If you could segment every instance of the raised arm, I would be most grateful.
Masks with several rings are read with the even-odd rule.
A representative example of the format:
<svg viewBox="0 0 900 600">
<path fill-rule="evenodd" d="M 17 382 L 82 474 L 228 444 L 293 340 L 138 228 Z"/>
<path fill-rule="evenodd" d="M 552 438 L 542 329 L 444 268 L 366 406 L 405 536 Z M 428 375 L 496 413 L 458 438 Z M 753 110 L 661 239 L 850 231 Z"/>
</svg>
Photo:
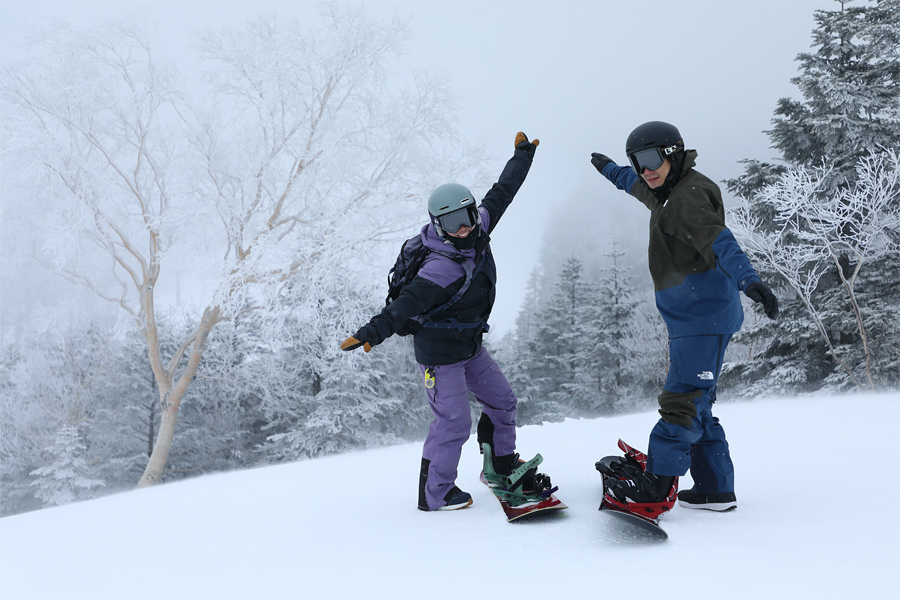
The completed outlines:
<svg viewBox="0 0 900 600">
<path fill-rule="evenodd" d="M 540 143 L 537 138 L 531 143 L 523 132 L 518 132 L 515 139 L 515 148 L 513 157 L 506 164 L 498 180 L 487 193 L 481 203 L 480 207 L 486 209 L 489 218 L 488 227 L 488 233 L 492 231 L 513 200 L 516 194 L 523 183 L 530 169 L 536 148 Z"/>
</svg>

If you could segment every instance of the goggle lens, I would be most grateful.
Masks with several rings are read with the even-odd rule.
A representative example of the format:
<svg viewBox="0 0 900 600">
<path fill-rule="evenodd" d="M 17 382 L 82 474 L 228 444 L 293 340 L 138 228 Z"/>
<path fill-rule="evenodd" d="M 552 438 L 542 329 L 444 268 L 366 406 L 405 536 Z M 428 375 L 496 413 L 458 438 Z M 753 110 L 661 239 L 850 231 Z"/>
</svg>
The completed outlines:
<svg viewBox="0 0 900 600">
<path fill-rule="evenodd" d="M 639 151 L 629 156 L 632 165 L 636 173 L 639 175 L 646 169 L 653 171 L 657 170 L 663 163 L 665 159 L 659 147 Z"/>
<path fill-rule="evenodd" d="M 475 221 L 469 207 L 465 207 L 455 211 L 439 216 L 438 220 L 442 229 L 448 233 L 456 233 L 461 227 L 471 227 L 475 225 Z"/>
</svg>

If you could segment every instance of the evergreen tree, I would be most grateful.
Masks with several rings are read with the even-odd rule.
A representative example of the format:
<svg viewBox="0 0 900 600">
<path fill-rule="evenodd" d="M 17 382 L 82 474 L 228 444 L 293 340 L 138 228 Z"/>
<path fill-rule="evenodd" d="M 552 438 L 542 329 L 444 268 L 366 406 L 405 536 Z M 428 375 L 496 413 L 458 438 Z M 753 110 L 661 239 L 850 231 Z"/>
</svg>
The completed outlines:
<svg viewBox="0 0 900 600">
<path fill-rule="evenodd" d="M 278 362 L 282 376 L 269 378 L 280 383 L 266 386 L 265 396 L 260 408 L 266 419 L 264 453 L 272 460 L 291 460 L 424 438 L 431 415 L 423 389 L 419 369 L 413 358 L 412 338 L 391 337 L 371 352 L 354 354 L 341 353 L 335 341 L 352 326 L 342 316 L 348 305 L 361 304 L 360 314 L 375 314 L 378 310 L 359 295 L 345 293 L 340 307 L 323 306 L 318 314 L 333 314 L 334 318 L 311 321 L 309 312 L 294 313 L 287 322 L 294 344 L 278 350 L 270 359 Z"/>
<path fill-rule="evenodd" d="M 572 256 L 561 266 L 556 279 L 537 269 L 532 275 L 514 335 L 503 340 L 503 351 L 497 357 L 519 398 L 518 424 L 562 421 L 566 417 L 593 417 L 647 408 L 653 405 L 665 378 L 667 366 L 667 335 L 665 327 L 653 303 L 653 294 L 638 298 L 633 295 L 630 270 L 617 240 L 612 240 L 612 251 L 602 255 L 606 261 L 597 278 L 587 278 L 581 257 Z"/>
<path fill-rule="evenodd" d="M 624 335 L 621 342 L 630 361 L 629 369 L 635 388 L 630 391 L 632 398 L 620 398 L 619 410 L 642 410 L 657 407 L 656 398 L 662 391 L 667 375 L 669 364 L 668 339 L 668 329 L 656 306 L 654 288 L 648 287 L 636 298 L 634 308 L 624 330 Z"/>
<path fill-rule="evenodd" d="M 830 194 L 820 193 L 830 174 L 824 170 L 793 169 L 785 173 L 777 183 L 764 189 L 755 199 L 757 204 L 767 205 L 774 213 L 773 228 L 762 227 L 751 206 L 732 212 L 732 227 L 736 234 L 746 239 L 745 247 L 755 258 L 756 263 L 778 273 L 805 309 L 802 318 L 810 321 L 836 371 L 822 373 L 826 386 L 841 388 L 847 386 L 874 388 L 883 384 L 875 375 L 883 370 L 880 362 L 894 363 L 897 357 L 873 353 L 874 344 L 887 351 L 896 346 L 897 328 L 885 330 L 883 323 L 895 321 L 898 301 L 897 258 L 900 248 L 900 157 L 892 150 L 878 152 L 860 160 L 855 183 Z M 799 352 L 797 346 L 806 342 L 805 337 L 779 337 L 773 343 L 788 361 L 809 361 L 817 352 Z M 782 323 L 780 329 L 794 328 L 794 334 L 810 326 Z M 787 304 L 784 316 L 799 315 Z M 773 359 L 772 345 L 764 353 Z M 796 366 L 791 370 L 796 373 L 802 370 Z"/>
<path fill-rule="evenodd" d="M 63 334 L 39 336 L 15 353 L 17 360 L 10 365 L 0 402 L 0 421 L 2 425 L 2 441 L 0 445 L 0 469 L 3 485 L 0 489 L 4 514 L 35 508 L 35 501 L 50 506 L 94 496 L 100 484 L 94 485 L 88 482 L 102 481 L 100 470 L 111 456 L 107 429 L 98 412 L 108 399 L 108 375 L 115 376 L 114 355 L 119 346 L 108 327 L 89 322 L 77 327 L 71 324 Z"/>
<path fill-rule="evenodd" d="M 539 268 L 532 272 L 523 306 L 517 320 L 514 359 L 512 363 L 499 361 L 518 398 L 517 421 L 519 425 L 562 421 L 568 414 L 550 395 L 558 386 L 558 379 L 555 375 L 555 369 L 547 360 L 547 352 L 555 356 L 560 351 L 553 338 L 553 325 L 547 322 L 548 314 L 557 312 L 548 306 L 553 303 L 546 289 L 547 274 Z"/>
<path fill-rule="evenodd" d="M 883 245 L 880 252 L 858 245 L 867 223 L 872 223 L 874 205 L 879 211 L 900 200 L 891 190 L 890 159 L 882 150 L 894 147 L 900 133 L 900 0 L 878 0 L 860 5 L 847 1 L 836 11 L 817 11 L 812 52 L 798 55 L 802 71 L 792 81 L 803 94 L 803 101 L 780 99 L 769 137 L 788 165 L 773 165 L 747 160 L 742 177 L 726 182 L 729 190 L 744 197 L 748 206 L 736 212 L 745 223 L 747 235 L 768 238 L 768 247 L 779 249 L 766 260 L 765 252 L 755 252 L 754 264 L 766 280 L 781 283 L 782 309 L 776 336 L 765 341 L 766 334 L 751 326 L 737 335 L 734 342 L 748 344 L 758 351 L 755 366 L 748 361 L 728 366 L 722 380 L 738 376 L 746 389 L 756 389 L 755 378 L 766 374 L 768 383 L 784 391 L 809 389 L 819 385 L 841 388 L 851 385 L 876 385 L 884 364 L 895 364 L 896 333 L 887 332 L 877 324 L 894 319 L 885 311 L 896 305 L 897 283 L 878 286 L 869 273 L 894 273 L 896 257 L 890 249 L 900 238 L 897 226 L 889 225 L 867 239 Z M 779 195 L 796 209 L 780 211 L 773 197 Z M 889 166 L 881 171 L 883 183 L 871 184 L 878 164 Z M 837 229 L 822 229 L 825 222 L 836 224 Z M 866 200 L 862 190 L 868 190 L 874 195 Z M 874 342 L 869 323 L 876 329 Z M 877 343 L 880 355 L 871 351 Z"/>
<path fill-rule="evenodd" d="M 406 440 L 424 438 L 430 415 L 417 367 L 413 362 L 411 344 L 406 340 L 391 337 L 366 356 L 364 364 L 337 356 L 323 372 L 321 379 L 306 377 L 306 389 L 297 389 L 286 402 L 268 406 L 273 427 L 265 445 L 267 453 L 275 460 L 292 460 L 305 457 L 315 457 L 350 450 L 401 443 Z"/>
<path fill-rule="evenodd" d="M 791 80 L 803 94 L 804 102 L 797 102 L 784 98 L 779 101 L 773 130 L 769 132 L 775 148 L 780 150 L 785 160 L 794 165 L 817 166 L 824 161 L 834 167 L 831 189 L 847 180 L 854 181 L 856 163 L 869 150 L 896 145 L 900 123 L 900 62 L 900 1 L 882 0 L 863 6 L 855 6 L 849 1 L 841 1 L 840 11 L 816 11 L 817 28 L 813 32 L 815 53 L 800 53 L 801 75 Z"/>
<path fill-rule="evenodd" d="M 577 258 L 570 257 L 560 273 L 554 294 L 543 310 L 534 341 L 532 352 L 536 360 L 535 371 L 543 372 L 540 380 L 544 387 L 544 396 L 555 402 L 571 416 L 582 414 L 587 403 L 586 390 L 589 386 L 585 372 L 583 352 L 586 341 L 585 337 L 594 320 L 588 308 L 591 299 L 591 289 L 582 277 L 583 265 Z M 596 337 L 588 339 L 595 343 Z"/>
<path fill-rule="evenodd" d="M 33 478 L 32 485 L 36 487 L 35 496 L 43 501 L 45 507 L 61 505 L 90 497 L 86 492 L 93 488 L 105 485 L 102 480 L 92 478 L 85 457 L 87 449 L 77 428 L 70 426 L 63 426 L 57 432 L 53 446 L 47 449 L 51 459 L 49 463 L 30 472 Z"/>
<path fill-rule="evenodd" d="M 618 249 L 618 241 L 614 239 L 610 243 L 612 250 L 605 255 L 610 261 L 596 287 L 597 307 L 597 344 L 590 356 L 590 367 L 596 378 L 596 399 L 591 410 L 596 414 L 611 414 L 623 407 L 631 390 L 635 389 L 639 374 L 634 368 L 636 363 L 624 342 L 637 304 L 631 297 L 633 290 L 630 283 L 630 268 L 622 265 L 625 253 Z"/>
<path fill-rule="evenodd" d="M 537 267 L 530 276 L 522 308 L 517 319 L 515 333 L 501 341 L 500 350 L 494 357 L 501 366 L 518 398 L 517 421 L 518 426 L 548 422 L 560 422 L 568 416 L 568 411 L 549 395 L 558 383 L 552 376 L 553 370 L 547 363 L 544 354 L 545 346 L 538 340 L 549 341 L 550 330 L 544 326 L 545 309 L 550 302 L 551 288 L 543 270 Z"/>
<path fill-rule="evenodd" d="M 831 11 L 818 10 L 815 14 L 817 25 L 813 32 L 813 53 L 801 53 L 797 58 L 801 65 L 801 73 L 791 80 L 804 96 L 802 102 L 783 97 L 778 101 L 772 130 L 766 132 L 788 165 L 818 167 L 825 163 L 833 167 L 827 192 L 846 181 L 854 182 L 856 162 L 869 151 L 881 146 L 894 147 L 900 131 L 900 0 L 878 0 L 859 7 L 849 0 L 840 2 L 841 10 Z M 744 175 L 726 182 L 729 191 L 747 199 L 776 179 L 784 170 L 785 166 L 747 160 Z"/>
</svg>

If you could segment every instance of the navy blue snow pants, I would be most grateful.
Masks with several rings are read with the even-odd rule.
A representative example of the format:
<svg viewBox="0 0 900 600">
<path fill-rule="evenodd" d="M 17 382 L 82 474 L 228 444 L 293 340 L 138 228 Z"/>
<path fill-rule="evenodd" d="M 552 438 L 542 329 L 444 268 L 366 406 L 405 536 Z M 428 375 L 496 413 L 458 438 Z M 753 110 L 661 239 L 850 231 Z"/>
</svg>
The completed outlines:
<svg viewBox="0 0 900 600">
<path fill-rule="evenodd" d="M 690 469 L 695 491 L 703 493 L 734 492 L 734 470 L 725 433 L 717 418 L 712 415 L 711 407 L 716 398 L 716 388 L 725 350 L 732 335 L 717 335 L 689 336 L 670 339 L 669 344 L 670 365 L 663 393 L 659 397 L 661 418 L 651 432 L 648 451 L 648 471 L 659 475 L 682 476 Z"/>
</svg>

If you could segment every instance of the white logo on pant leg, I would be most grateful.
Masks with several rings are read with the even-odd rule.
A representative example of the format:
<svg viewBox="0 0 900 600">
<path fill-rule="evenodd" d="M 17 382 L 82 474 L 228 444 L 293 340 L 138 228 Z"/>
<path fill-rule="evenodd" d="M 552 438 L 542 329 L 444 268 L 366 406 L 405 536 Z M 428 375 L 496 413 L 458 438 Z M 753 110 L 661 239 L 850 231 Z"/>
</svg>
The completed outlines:
<svg viewBox="0 0 900 600">
<path fill-rule="evenodd" d="M 702 380 L 713 380 L 714 378 L 713 373 L 709 371 L 703 371 L 697 375 L 698 378 Z"/>
</svg>

